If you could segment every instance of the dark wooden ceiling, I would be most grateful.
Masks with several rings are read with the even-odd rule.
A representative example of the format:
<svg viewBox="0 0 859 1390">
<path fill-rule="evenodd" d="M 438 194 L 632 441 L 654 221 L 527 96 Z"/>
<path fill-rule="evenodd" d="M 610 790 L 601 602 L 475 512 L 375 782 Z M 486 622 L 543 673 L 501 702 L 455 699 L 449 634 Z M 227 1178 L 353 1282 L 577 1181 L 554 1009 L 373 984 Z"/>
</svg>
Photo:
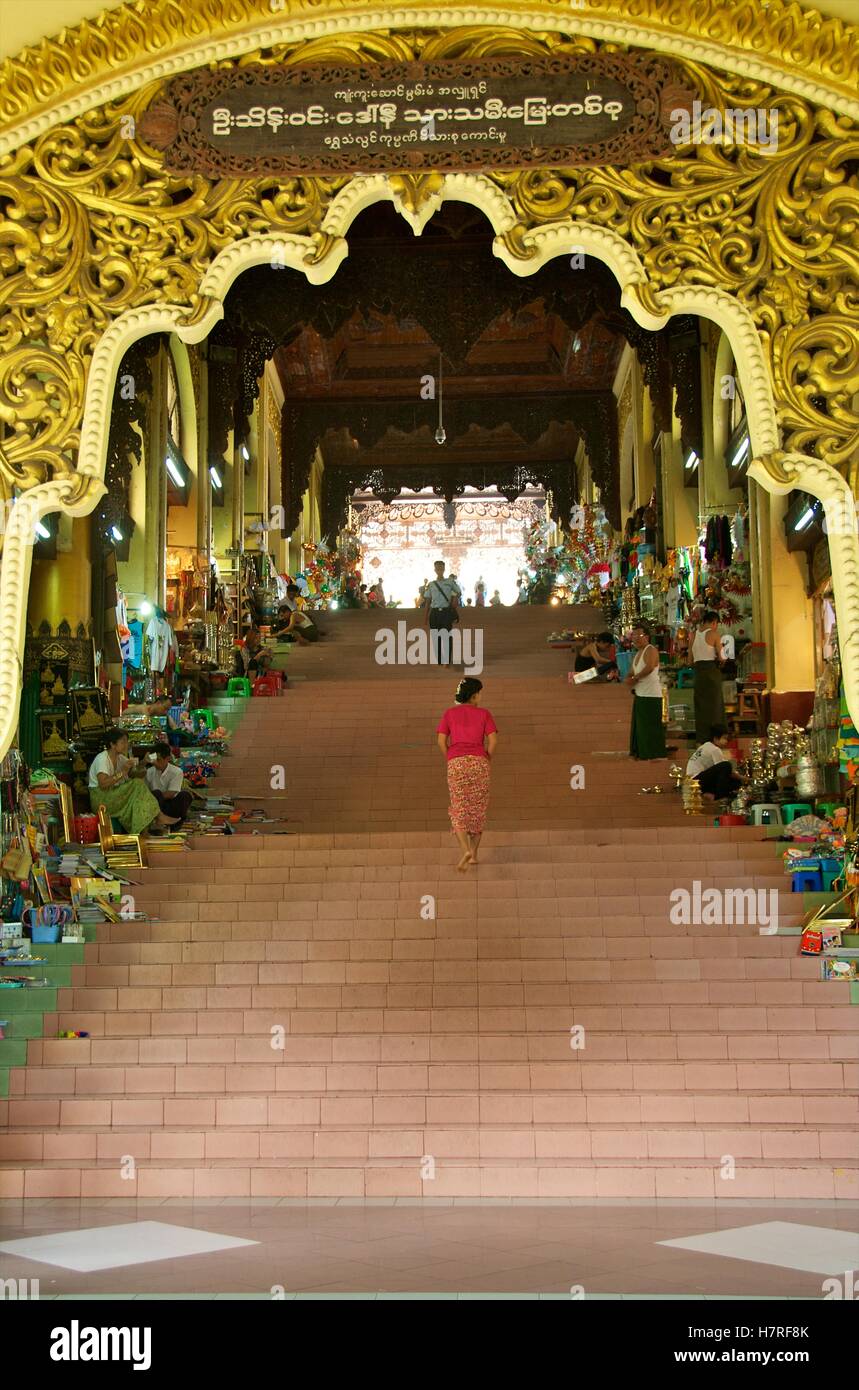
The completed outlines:
<svg viewBox="0 0 859 1390">
<path fill-rule="evenodd" d="M 381 305 L 361 305 L 329 335 L 314 325 L 304 325 L 290 343 L 277 349 L 275 360 L 286 398 L 403 399 L 419 396 L 421 377 L 438 374 L 441 348 L 443 391 L 451 397 L 563 393 L 610 389 L 625 338 L 597 312 L 580 326 L 569 326 L 536 292 L 530 302 L 522 303 L 522 284 L 492 255 L 492 233 L 484 218 L 473 208 L 450 202 L 433 218 L 419 239 L 389 207 L 374 208 L 357 220 L 349 234 L 350 258 L 359 264 L 370 256 L 378 269 Z M 390 270 L 396 305 L 384 310 L 385 267 Z M 451 346 L 451 321 L 462 313 L 464 341 Z M 488 322 L 483 284 L 491 276 L 493 291 Z M 443 332 L 433 332 L 432 315 L 445 316 Z M 409 313 L 409 284 L 414 288 L 415 309 Z M 589 272 L 568 270 L 566 274 L 587 276 Z M 509 300 L 505 301 L 505 281 L 509 281 Z M 338 275 L 349 270 L 348 259 Z"/>
</svg>

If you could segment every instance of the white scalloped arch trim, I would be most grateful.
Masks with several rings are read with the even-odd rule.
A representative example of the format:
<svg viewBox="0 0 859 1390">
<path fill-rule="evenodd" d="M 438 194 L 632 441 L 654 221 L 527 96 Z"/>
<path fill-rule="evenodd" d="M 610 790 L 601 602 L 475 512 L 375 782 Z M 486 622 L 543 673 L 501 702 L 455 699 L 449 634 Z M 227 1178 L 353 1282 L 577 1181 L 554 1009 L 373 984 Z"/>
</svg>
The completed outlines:
<svg viewBox="0 0 859 1390">
<path fill-rule="evenodd" d="M 86 112 L 159 79 L 277 45 L 375 29 L 392 30 L 415 28 L 446 29 L 468 26 L 507 28 L 578 35 L 663 53 L 764 82 L 859 120 L 859 102 L 799 72 L 788 71 L 759 55 L 726 43 L 696 39 L 624 18 L 604 18 L 580 9 L 565 13 L 556 5 L 539 3 L 520 8 L 407 5 L 385 10 L 356 0 L 350 12 L 325 14 L 323 2 L 312 18 L 275 17 L 224 40 L 191 42 L 157 59 L 141 58 L 138 66 L 133 59 L 118 76 L 87 86 L 77 95 L 53 103 L 36 116 L 9 126 L 0 136 L 1 155 Z"/>
<path fill-rule="evenodd" d="M 617 277 L 624 305 L 641 326 L 653 330 L 678 314 L 694 314 L 716 322 L 729 338 L 747 410 L 754 460 L 749 473 L 769 491 L 782 493 L 798 487 L 821 499 L 828 519 L 834 593 L 842 632 L 842 665 L 848 708 L 859 723 L 859 534 L 843 524 L 845 515 L 853 516 L 853 497 L 846 480 L 832 466 L 799 454 L 779 457 L 792 476 L 784 485 L 774 479 L 761 460 L 779 451 L 779 436 L 770 378 L 761 343 L 749 312 L 726 292 L 701 286 L 675 287 L 657 293 L 649 287 L 646 272 L 636 252 L 614 232 L 573 219 L 534 230 L 525 237 L 536 253 L 527 261 L 511 257 L 502 234 L 515 224 L 515 212 L 494 184 L 479 175 L 449 175 L 432 202 L 437 208 L 447 195 L 483 210 L 496 232 L 493 252 L 517 275 L 532 274 L 551 258 L 579 248 L 605 262 Z M 241 270 L 272 261 L 273 256 L 319 285 L 331 278 L 349 251 L 345 234 L 355 217 L 371 202 L 389 198 L 405 217 L 408 213 L 385 176 L 354 179 L 332 204 L 328 220 L 332 240 L 322 256 L 312 238 L 272 235 L 245 238 L 217 254 L 200 285 L 211 302 L 202 317 L 190 324 L 184 306 L 158 305 L 126 311 L 104 332 L 96 347 L 88 381 L 78 471 L 101 484 L 97 496 L 72 505 L 65 500 L 75 480 L 45 484 L 30 490 L 19 503 L 21 524 L 7 531 L 0 573 L 0 757 L 7 751 L 15 735 L 20 699 L 20 679 L 35 520 L 53 510 L 81 516 L 92 510 L 102 493 L 111 406 L 118 367 L 125 350 L 140 337 L 157 332 L 175 333 L 184 343 L 199 343 L 223 316 L 223 298 Z M 407 215 L 417 235 L 423 228 Z M 655 314 L 644 300 L 659 307 Z"/>
</svg>

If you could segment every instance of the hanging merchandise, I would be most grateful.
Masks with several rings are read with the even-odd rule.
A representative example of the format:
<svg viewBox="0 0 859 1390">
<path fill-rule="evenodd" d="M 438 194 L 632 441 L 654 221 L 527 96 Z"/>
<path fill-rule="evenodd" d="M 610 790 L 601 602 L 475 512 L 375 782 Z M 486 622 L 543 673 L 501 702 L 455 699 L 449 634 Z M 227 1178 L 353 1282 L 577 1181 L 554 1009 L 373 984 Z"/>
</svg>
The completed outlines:
<svg viewBox="0 0 859 1390">
<path fill-rule="evenodd" d="M 166 669 L 170 655 L 178 656 L 178 649 L 173 631 L 162 608 L 156 607 L 145 633 L 148 645 L 149 669 L 156 673 L 162 673 Z"/>
<path fill-rule="evenodd" d="M 736 561 L 742 562 L 746 561 L 747 519 L 747 512 L 744 504 L 741 504 L 732 522 L 732 534 Z"/>
<path fill-rule="evenodd" d="M 859 776 L 859 732 L 854 725 L 848 708 L 843 686 L 840 692 L 840 730 L 837 744 L 841 772 L 847 776 L 851 782 L 855 782 Z"/>
</svg>

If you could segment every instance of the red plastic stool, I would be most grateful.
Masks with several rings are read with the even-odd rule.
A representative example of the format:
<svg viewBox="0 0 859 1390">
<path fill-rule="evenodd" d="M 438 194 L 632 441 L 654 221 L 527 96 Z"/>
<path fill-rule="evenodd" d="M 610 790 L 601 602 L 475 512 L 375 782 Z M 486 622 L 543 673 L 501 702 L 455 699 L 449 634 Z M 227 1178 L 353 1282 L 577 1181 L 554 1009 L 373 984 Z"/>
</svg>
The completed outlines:
<svg viewBox="0 0 859 1390">
<path fill-rule="evenodd" d="M 98 842 L 98 817 L 94 814 L 83 814 L 75 817 L 74 822 L 74 832 L 77 843 L 84 844 L 92 844 Z"/>
<path fill-rule="evenodd" d="M 271 697 L 281 694 L 282 682 L 281 674 L 277 672 L 269 672 L 256 678 L 253 684 L 252 693 L 253 697 Z"/>
</svg>

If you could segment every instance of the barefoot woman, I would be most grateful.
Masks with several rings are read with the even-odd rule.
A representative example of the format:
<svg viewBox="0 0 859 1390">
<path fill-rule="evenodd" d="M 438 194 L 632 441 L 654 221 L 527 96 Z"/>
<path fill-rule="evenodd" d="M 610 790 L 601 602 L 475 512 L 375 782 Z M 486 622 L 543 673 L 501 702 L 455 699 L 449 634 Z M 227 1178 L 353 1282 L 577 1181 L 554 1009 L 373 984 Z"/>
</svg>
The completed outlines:
<svg viewBox="0 0 859 1390">
<path fill-rule="evenodd" d="M 456 704 L 445 712 L 437 728 L 437 737 L 440 750 L 446 755 L 451 824 L 463 853 L 457 867 L 460 872 L 478 861 L 478 850 L 488 808 L 491 759 L 497 743 L 497 726 L 488 710 L 480 708 L 482 683 L 474 678 L 467 677 L 461 680 L 455 695 Z"/>
</svg>

